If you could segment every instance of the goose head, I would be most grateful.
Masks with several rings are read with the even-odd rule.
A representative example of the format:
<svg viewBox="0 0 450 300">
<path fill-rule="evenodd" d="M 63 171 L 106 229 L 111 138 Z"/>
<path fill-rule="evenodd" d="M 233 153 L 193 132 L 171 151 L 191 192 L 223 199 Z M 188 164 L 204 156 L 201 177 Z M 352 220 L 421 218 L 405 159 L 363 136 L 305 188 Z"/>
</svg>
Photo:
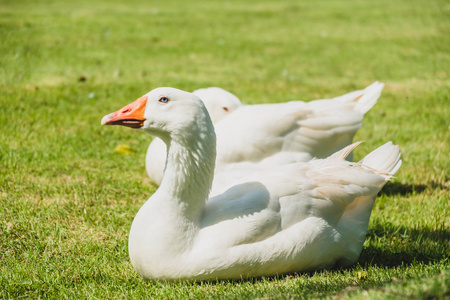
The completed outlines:
<svg viewBox="0 0 450 300">
<path fill-rule="evenodd" d="M 106 125 L 121 125 L 143 131 L 160 138 L 166 143 L 168 149 L 164 176 L 157 194 L 164 199 L 178 199 L 183 202 L 182 207 L 189 207 L 185 212 L 198 219 L 202 212 L 203 206 L 208 196 L 211 186 L 214 172 L 216 152 L 216 138 L 213 124 L 203 103 L 198 97 L 191 93 L 172 88 L 164 88 L 155 89 L 122 108 L 103 117 L 101 124 Z"/>
<path fill-rule="evenodd" d="M 193 93 L 201 99 L 204 103 L 209 113 L 213 123 L 216 123 L 230 114 L 237 109 L 242 106 L 242 104 L 237 96 L 225 90 L 218 87 L 210 87 L 196 90 Z"/>
<path fill-rule="evenodd" d="M 185 139 L 193 134 L 213 128 L 208 112 L 203 103 L 196 95 L 180 90 L 174 88 L 162 87 L 153 90 L 117 111 L 107 115 L 102 120 L 102 125 L 120 125 L 144 131 L 152 135 L 157 136 L 166 141 L 169 139 Z"/>
</svg>

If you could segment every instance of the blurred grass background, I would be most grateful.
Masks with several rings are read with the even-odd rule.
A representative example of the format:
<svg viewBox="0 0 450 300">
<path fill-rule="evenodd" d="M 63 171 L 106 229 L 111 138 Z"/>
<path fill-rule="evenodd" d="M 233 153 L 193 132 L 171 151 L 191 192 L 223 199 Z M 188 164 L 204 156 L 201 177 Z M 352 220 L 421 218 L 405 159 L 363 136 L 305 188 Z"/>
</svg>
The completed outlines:
<svg viewBox="0 0 450 300">
<path fill-rule="evenodd" d="M 0 295 L 4 298 L 225 298 L 297 298 L 336 297 L 341 298 L 444 297 L 449 295 L 449 255 L 450 225 L 449 210 L 450 4 L 446 1 L 361 1 L 225 1 L 106 1 L 0 0 L 0 199 L 1 203 L 0 276 Z M 366 86 L 377 80 L 387 84 L 376 106 L 368 113 L 356 139 L 367 141 L 356 150 L 356 160 L 389 139 L 401 146 L 404 163 L 393 182 L 384 188 L 375 206 L 366 243 L 359 262 L 352 268 L 234 282 L 170 283 L 145 281 L 135 273 L 128 259 L 127 235 L 135 213 L 156 188 L 147 178 L 144 167 L 144 155 L 151 137 L 123 128 L 101 128 L 100 123 L 102 116 L 119 108 L 158 86 L 170 86 L 190 91 L 207 86 L 218 86 L 233 92 L 245 103 L 266 103 L 334 97 Z M 134 151 L 129 155 L 120 155 L 113 150 L 124 143 Z"/>
</svg>

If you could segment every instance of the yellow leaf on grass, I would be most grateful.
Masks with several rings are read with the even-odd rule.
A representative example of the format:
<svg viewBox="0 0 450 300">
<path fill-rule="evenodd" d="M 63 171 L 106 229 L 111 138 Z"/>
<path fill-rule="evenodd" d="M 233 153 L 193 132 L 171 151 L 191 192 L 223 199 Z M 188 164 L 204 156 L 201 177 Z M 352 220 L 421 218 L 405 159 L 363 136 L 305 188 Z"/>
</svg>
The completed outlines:
<svg viewBox="0 0 450 300">
<path fill-rule="evenodd" d="M 132 154 L 136 151 L 128 145 L 124 144 L 119 144 L 121 145 L 116 146 L 114 150 L 114 152 L 115 152 L 122 155 L 128 155 Z"/>
<path fill-rule="evenodd" d="M 365 280 L 367 277 L 367 273 L 364 271 L 358 271 L 357 274 L 358 280 L 361 281 Z"/>
</svg>

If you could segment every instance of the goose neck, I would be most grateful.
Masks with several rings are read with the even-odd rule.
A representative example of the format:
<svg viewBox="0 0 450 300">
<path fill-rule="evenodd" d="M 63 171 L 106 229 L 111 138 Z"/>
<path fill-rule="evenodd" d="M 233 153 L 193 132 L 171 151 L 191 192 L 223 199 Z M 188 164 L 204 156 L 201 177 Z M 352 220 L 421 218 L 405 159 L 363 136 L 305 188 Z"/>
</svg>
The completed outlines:
<svg viewBox="0 0 450 300">
<path fill-rule="evenodd" d="M 208 198 L 212 183 L 215 165 L 216 147 L 215 133 L 212 131 L 193 136 L 185 135 L 182 137 L 175 137 L 167 141 L 167 161 L 163 179 L 159 189 L 163 191 L 180 209 L 180 214 L 189 219 L 195 223 L 199 223 L 205 202 Z"/>
</svg>

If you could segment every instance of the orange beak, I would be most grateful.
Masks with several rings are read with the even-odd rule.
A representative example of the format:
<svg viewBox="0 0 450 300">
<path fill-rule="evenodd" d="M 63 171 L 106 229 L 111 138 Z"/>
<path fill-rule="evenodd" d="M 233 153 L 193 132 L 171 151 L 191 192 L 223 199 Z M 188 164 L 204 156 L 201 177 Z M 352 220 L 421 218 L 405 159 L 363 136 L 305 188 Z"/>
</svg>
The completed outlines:
<svg viewBox="0 0 450 300">
<path fill-rule="evenodd" d="M 133 128 L 138 128 L 142 127 L 145 120 L 144 114 L 147 101 L 148 97 L 142 97 L 127 105 L 121 109 L 108 115 L 104 116 L 101 122 L 102 125 L 120 125 Z"/>
</svg>

